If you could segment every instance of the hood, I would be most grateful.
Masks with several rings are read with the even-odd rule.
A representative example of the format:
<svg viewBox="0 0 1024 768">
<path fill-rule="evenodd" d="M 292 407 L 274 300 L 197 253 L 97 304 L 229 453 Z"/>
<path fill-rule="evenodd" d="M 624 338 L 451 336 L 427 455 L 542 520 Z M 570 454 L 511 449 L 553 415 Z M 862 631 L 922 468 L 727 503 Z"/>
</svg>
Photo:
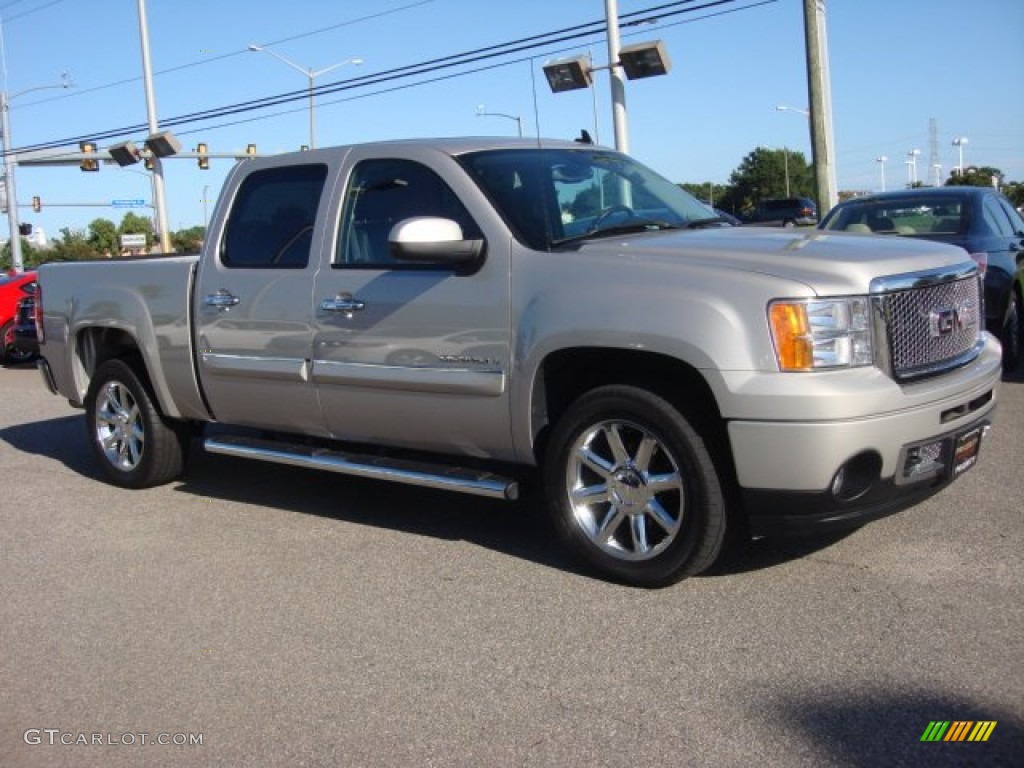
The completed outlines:
<svg viewBox="0 0 1024 768">
<path fill-rule="evenodd" d="M 867 294 L 872 279 L 961 264 L 971 260 L 963 249 L 942 243 L 928 241 L 806 229 L 732 227 L 688 231 L 674 230 L 615 237 L 585 242 L 580 249 L 591 257 L 601 255 L 660 262 L 681 261 L 707 268 L 716 268 L 758 273 L 804 284 L 818 295 Z"/>
</svg>

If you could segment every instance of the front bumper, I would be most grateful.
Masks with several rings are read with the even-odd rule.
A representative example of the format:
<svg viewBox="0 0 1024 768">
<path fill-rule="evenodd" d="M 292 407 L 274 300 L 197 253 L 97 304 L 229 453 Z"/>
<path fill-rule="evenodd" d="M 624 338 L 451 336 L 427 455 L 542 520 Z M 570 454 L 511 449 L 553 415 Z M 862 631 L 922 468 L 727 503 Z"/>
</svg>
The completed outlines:
<svg viewBox="0 0 1024 768">
<path fill-rule="evenodd" d="M 990 421 L 986 418 L 975 422 L 963 429 L 924 442 L 906 446 L 901 452 L 902 470 L 894 477 L 874 480 L 860 494 L 848 499 L 839 498 L 831 489 L 823 491 L 786 491 L 763 489 L 741 489 L 741 496 L 748 519 L 750 534 L 759 536 L 815 534 L 827 531 L 849 529 L 911 507 L 933 495 L 951 483 L 974 464 L 990 428 Z M 922 446 L 934 449 L 934 457 L 925 464 L 914 451 Z M 976 438 L 977 442 L 968 456 L 963 453 L 964 446 L 970 444 L 968 438 Z"/>
<path fill-rule="evenodd" d="M 963 367 L 920 382 L 900 385 L 871 370 L 828 378 L 770 377 L 740 391 L 748 396 L 741 404 L 764 417 L 728 420 L 728 431 L 740 494 L 753 534 L 792 533 L 853 526 L 913 505 L 950 483 L 974 462 L 995 410 L 1001 371 L 999 344 L 990 338 L 978 358 Z"/>
</svg>

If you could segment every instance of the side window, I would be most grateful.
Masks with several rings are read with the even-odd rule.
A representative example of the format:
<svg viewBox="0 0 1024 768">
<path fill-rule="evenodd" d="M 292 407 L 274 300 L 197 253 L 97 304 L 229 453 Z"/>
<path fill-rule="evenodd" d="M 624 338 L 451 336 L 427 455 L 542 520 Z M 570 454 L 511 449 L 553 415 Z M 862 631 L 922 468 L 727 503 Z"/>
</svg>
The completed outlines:
<svg viewBox="0 0 1024 768">
<path fill-rule="evenodd" d="M 225 266 L 232 268 L 305 268 L 309 262 L 313 229 L 327 174 L 326 165 L 303 165 L 268 169 L 254 172 L 243 181 L 232 208 L 222 246 L 221 259 Z"/>
<path fill-rule="evenodd" d="M 483 238 L 479 228 L 450 187 L 432 170 L 416 162 L 398 159 L 365 160 L 356 166 L 349 181 L 335 256 L 335 265 L 377 268 L 391 268 L 399 264 L 389 254 L 388 237 L 395 224 L 407 218 L 422 216 L 434 216 L 453 220 L 459 224 L 466 239 Z"/>
<path fill-rule="evenodd" d="M 1024 220 L 1018 212 L 1013 207 L 1008 200 L 1001 198 L 996 198 L 1009 219 L 1015 234 L 1019 235 L 1024 234 Z"/>
<path fill-rule="evenodd" d="M 984 200 L 984 204 L 983 215 L 991 230 L 1001 236 L 1012 237 L 1014 233 L 1007 215 L 998 204 L 995 198 L 987 195 Z"/>
</svg>

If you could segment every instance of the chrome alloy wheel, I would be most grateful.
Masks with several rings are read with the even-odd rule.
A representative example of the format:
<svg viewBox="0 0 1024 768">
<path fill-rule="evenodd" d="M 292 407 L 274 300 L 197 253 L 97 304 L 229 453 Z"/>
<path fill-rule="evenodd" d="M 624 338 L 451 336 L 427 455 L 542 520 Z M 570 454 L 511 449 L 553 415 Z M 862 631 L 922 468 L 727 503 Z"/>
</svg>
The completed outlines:
<svg viewBox="0 0 1024 768">
<path fill-rule="evenodd" d="M 131 471 L 137 467 L 142 457 L 145 443 L 145 430 L 142 415 L 138 404 L 127 386 L 117 381 L 109 381 L 99 391 L 96 402 L 95 436 L 107 460 L 111 466 L 123 471 Z"/>
<path fill-rule="evenodd" d="M 596 423 L 582 432 L 571 448 L 566 468 L 566 488 L 575 523 L 591 542 L 607 554 L 620 560 L 639 561 L 654 558 L 671 545 L 681 530 L 686 508 L 686 492 L 677 462 L 657 435 L 638 425 L 624 420 L 607 420 Z"/>
</svg>

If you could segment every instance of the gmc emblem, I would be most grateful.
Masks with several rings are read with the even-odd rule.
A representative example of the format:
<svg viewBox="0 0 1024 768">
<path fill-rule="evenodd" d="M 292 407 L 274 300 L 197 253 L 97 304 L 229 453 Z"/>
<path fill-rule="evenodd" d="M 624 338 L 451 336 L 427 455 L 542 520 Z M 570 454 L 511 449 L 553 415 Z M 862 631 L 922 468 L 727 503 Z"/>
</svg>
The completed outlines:
<svg viewBox="0 0 1024 768">
<path fill-rule="evenodd" d="M 966 329 L 973 325 L 974 315 L 971 305 L 965 303 L 955 307 L 932 310 L 929 316 L 930 335 L 934 338 L 947 336 L 958 330 Z"/>
</svg>

